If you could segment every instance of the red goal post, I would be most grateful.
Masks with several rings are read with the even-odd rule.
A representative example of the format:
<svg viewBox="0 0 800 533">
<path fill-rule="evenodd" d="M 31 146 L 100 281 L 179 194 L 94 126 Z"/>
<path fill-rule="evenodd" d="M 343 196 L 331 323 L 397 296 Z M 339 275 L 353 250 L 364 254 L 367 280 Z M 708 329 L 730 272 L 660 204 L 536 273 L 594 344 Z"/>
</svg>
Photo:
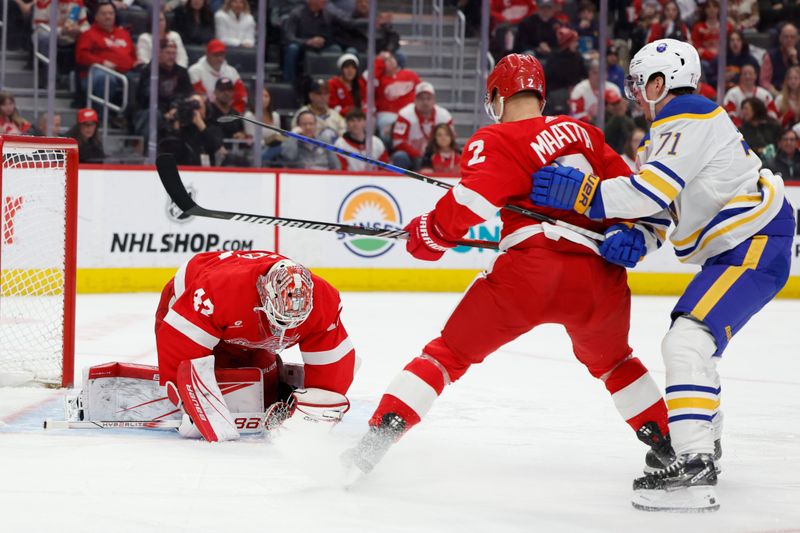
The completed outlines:
<svg viewBox="0 0 800 533">
<path fill-rule="evenodd" d="M 0 166 L 0 385 L 18 385 L 39 384 L 67 387 L 73 384 L 74 364 L 75 286 L 76 264 L 78 152 L 77 143 L 73 139 L 0 135 L 0 152 L 2 159 Z"/>
</svg>

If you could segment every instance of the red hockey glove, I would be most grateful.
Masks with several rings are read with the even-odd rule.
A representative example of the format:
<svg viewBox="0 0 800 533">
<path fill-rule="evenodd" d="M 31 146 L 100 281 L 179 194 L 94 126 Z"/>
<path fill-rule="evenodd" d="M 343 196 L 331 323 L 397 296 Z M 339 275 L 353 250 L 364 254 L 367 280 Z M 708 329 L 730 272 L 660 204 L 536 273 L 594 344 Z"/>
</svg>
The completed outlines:
<svg viewBox="0 0 800 533">
<path fill-rule="evenodd" d="M 436 227 L 435 222 L 435 211 L 430 212 L 415 218 L 403 229 L 409 233 L 409 239 L 406 245 L 407 251 L 413 256 L 418 259 L 428 261 L 435 261 L 440 259 L 446 250 L 455 246 L 455 243 L 449 241 L 442 237 Z"/>
</svg>

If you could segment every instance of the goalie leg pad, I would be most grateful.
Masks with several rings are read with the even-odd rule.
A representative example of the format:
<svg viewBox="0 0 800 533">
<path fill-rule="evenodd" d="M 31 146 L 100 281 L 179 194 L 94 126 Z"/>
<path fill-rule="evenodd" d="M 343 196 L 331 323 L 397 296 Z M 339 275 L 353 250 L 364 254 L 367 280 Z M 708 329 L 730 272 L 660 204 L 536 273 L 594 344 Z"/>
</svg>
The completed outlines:
<svg viewBox="0 0 800 533">
<path fill-rule="evenodd" d="M 235 423 L 221 392 L 214 373 L 214 356 L 207 356 L 202 358 L 181 362 L 178 368 L 177 377 L 178 392 L 185 412 L 190 416 L 200 434 L 209 442 L 232 440 L 239 438 L 239 432 L 236 428 Z"/>
</svg>

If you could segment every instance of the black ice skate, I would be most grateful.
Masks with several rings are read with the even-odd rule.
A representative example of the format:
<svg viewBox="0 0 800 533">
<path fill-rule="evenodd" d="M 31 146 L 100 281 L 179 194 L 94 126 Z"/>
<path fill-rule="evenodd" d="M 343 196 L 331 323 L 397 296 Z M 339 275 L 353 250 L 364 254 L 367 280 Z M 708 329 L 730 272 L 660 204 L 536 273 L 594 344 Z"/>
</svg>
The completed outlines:
<svg viewBox="0 0 800 533">
<path fill-rule="evenodd" d="M 671 444 L 671 440 L 669 435 L 663 436 L 656 422 L 646 422 L 637 432 L 637 438 L 652 448 L 646 453 L 645 462 L 644 473 L 648 474 L 667 467 L 674 461 L 676 457 Z"/>
<path fill-rule="evenodd" d="M 403 434 L 407 424 L 405 420 L 395 413 L 388 413 L 383 416 L 379 425 L 370 427 L 368 431 L 362 438 L 356 447 L 345 452 L 342 459 L 346 467 L 356 467 L 361 474 L 368 474 L 382 458 L 388 450 Z"/>
<path fill-rule="evenodd" d="M 635 508 L 648 511 L 697 512 L 715 511 L 720 508 L 713 487 L 718 483 L 713 454 L 685 454 L 680 456 L 668 467 L 635 479 L 633 483 L 634 495 L 632 503 Z"/>
</svg>

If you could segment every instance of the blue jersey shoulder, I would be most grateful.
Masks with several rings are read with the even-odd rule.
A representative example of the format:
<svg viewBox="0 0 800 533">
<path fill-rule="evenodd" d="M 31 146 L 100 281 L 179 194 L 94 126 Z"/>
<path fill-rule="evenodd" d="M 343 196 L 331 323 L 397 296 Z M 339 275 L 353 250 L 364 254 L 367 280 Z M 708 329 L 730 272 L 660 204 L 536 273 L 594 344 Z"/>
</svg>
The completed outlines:
<svg viewBox="0 0 800 533">
<path fill-rule="evenodd" d="M 656 116 L 654 123 L 679 115 L 687 114 L 696 115 L 709 115 L 721 109 L 716 103 L 703 96 L 695 94 L 689 95 L 681 95 L 676 97 L 666 104 L 662 110 Z"/>
</svg>

